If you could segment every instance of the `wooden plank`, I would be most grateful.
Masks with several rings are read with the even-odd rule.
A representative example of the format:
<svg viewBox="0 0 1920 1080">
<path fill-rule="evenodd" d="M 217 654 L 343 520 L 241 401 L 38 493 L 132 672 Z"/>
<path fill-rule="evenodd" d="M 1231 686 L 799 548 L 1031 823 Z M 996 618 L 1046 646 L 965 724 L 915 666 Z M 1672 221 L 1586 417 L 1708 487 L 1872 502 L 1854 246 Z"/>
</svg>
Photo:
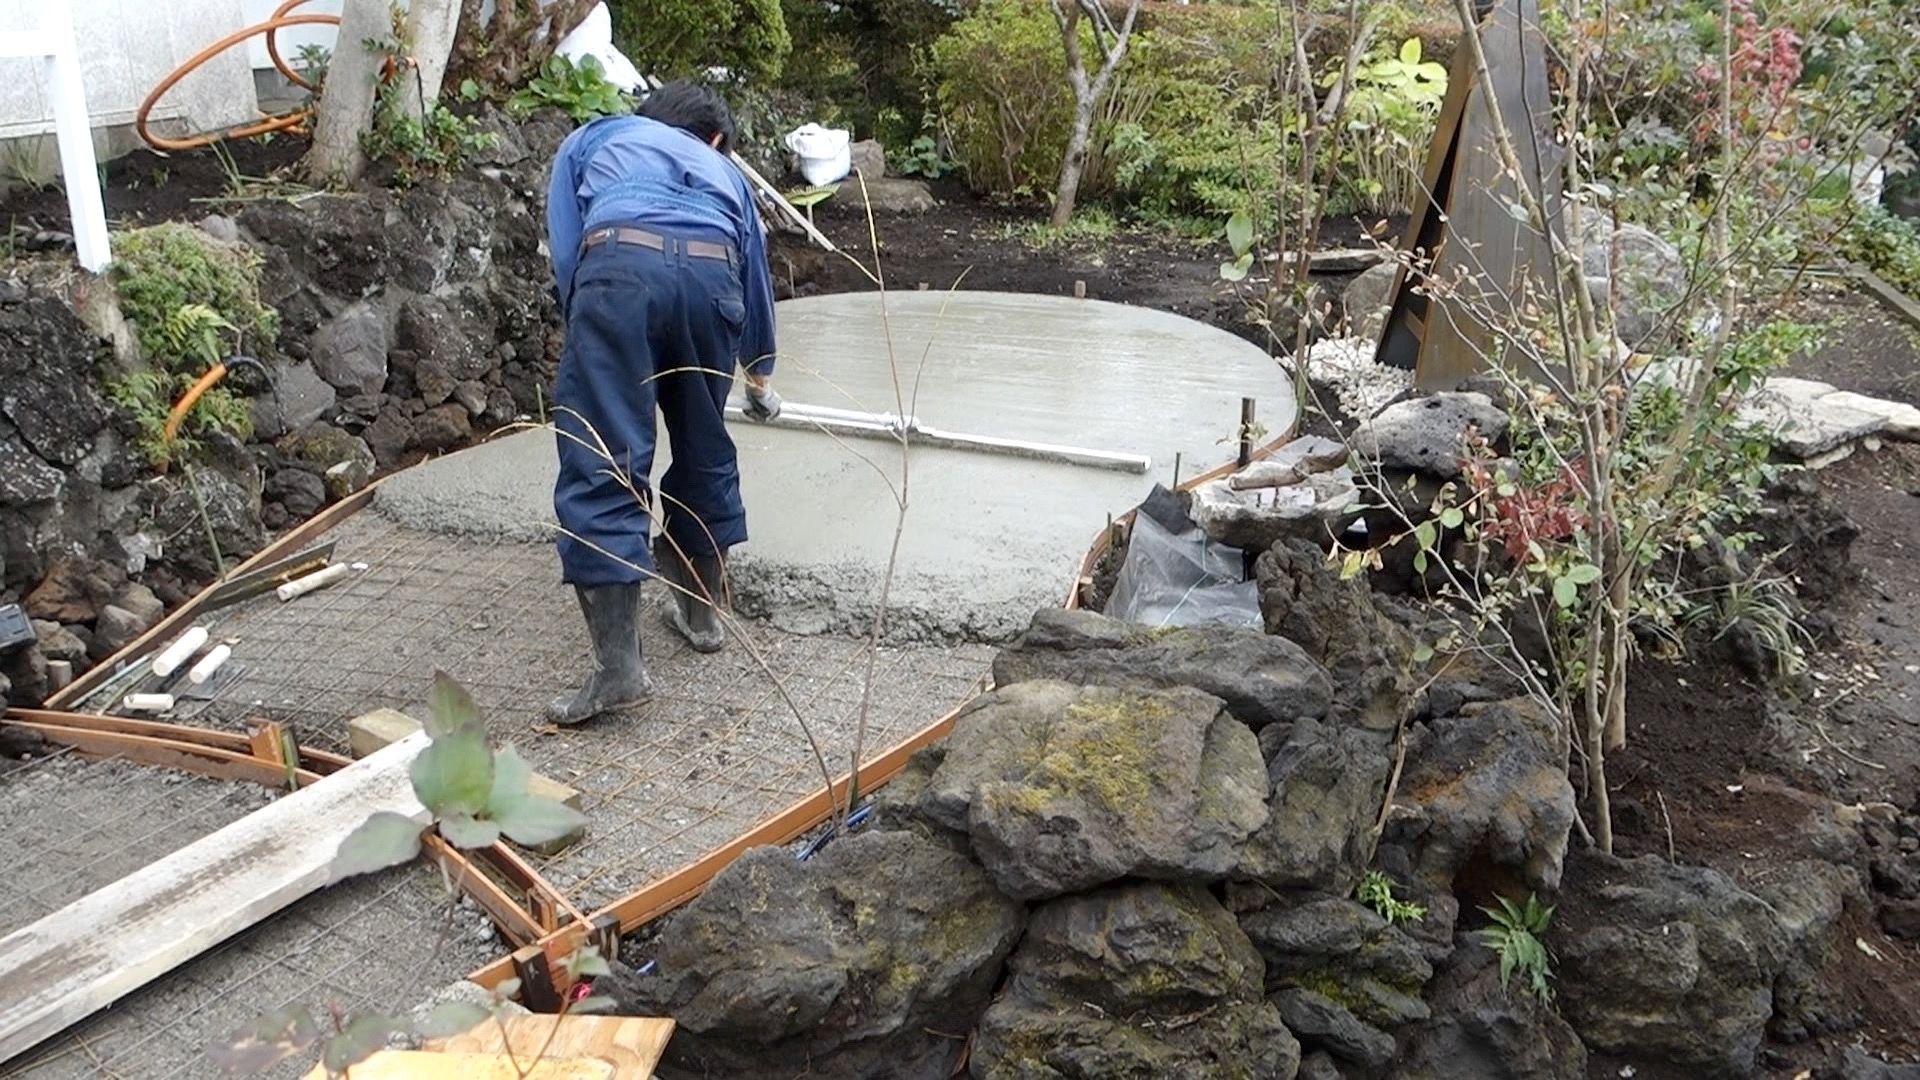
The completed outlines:
<svg viewBox="0 0 1920 1080">
<path fill-rule="evenodd" d="M 64 689 L 46 700 L 47 709 L 62 709 L 81 699 L 108 680 L 120 664 L 149 652 L 159 641 L 169 640 L 194 622 L 206 597 L 214 590 L 210 587 L 164 618 L 152 628 L 95 666 Z M 324 510 L 237 566 L 228 577 L 250 572 L 299 550 L 314 537 L 327 531 L 365 506 L 378 486 L 377 482 Z"/>
<path fill-rule="evenodd" d="M 68 727 L 56 724 L 8 718 L 0 723 L 35 730 L 51 742 L 71 747 L 91 756 L 122 758 L 142 764 L 172 768 L 218 779 L 254 782 L 267 787 L 283 787 L 287 778 L 285 768 L 258 759 L 250 752 L 236 752 L 142 735 Z M 323 778 L 318 774 L 300 769 L 296 774 L 302 784 L 311 784 Z"/>
<path fill-rule="evenodd" d="M 590 941 L 595 922 L 611 914 L 625 931 L 639 927 L 696 897 L 719 872 L 746 851 L 755 847 L 785 844 L 827 820 L 836 801 L 844 799 L 849 777 L 842 773 L 830 795 L 822 791 L 806 797 L 720 847 L 595 912 L 588 919 L 576 919 L 538 941 L 554 973 L 556 986 L 563 990 L 569 986 L 559 965 L 584 941 Z M 913 752 L 947 735 L 963 705 L 927 727 L 889 748 L 860 771 L 865 790 L 872 791 L 898 775 Z M 469 980 L 490 989 L 517 975 L 511 956 L 494 961 L 470 975 Z"/>
<path fill-rule="evenodd" d="M 147 736 L 237 753 L 250 753 L 251 745 L 248 737 L 235 733 L 160 722 L 82 713 L 73 713 L 44 709 L 7 709 L 6 718 L 25 722 L 88 730 Z"/>
<path fill-rule="evenodd" d="M 543 1059 L 585 1060 L 607 1063 L 622 1080 L 640 1080 L 652 1076 L 675 1028 L 672 1019 L 570 1015 L 562 1017 L 518 1015 L 504 1018 L 501 1024 L 487 1023 L 459 1035 L 426 1043 L 427 1050 L 477 1054 L 502 1054 L 508 1047 L 524 1063 L 545 1048 Z"/>
<path fill-rule="evenodd" d="M 376 811 L 395 812 L 425 825 L 430 815 L 413 795 L 407 768 L 429 741 L 423 733 L 287 796 L 0 940 L 0 1061 L 8 1060 L 326 884 L 339 843 Z"/>
<path fill-rule="evenodd" d="M 512 1059 L 503 1054 L 450 1053 L 383 1050 L 355 1065 L 351 1069 L 352 1080 L 612 1080 L 626 1077 L 607 1062 L 585 1059 L 558 1059 L 550 1055 L 536 1063 L 522 1061 L 527 1070 L 523 1073 Z M 303 1080 L 332 1080 L 325 1067 L 317 1065 Z M 650 1070 L 631 1074 L 640 1077 L 651 1076 Z"/>
<path fill-rule="evenodd" d="M 478 860 L 446 843 L 437 833 L 424 837 L 423 848 L 427 856 L 445 871 L 449 880 L 483 909 L 506 938 L 517 947 L 538 940 L 546 931 L 513 896 L 489 875 Z"/>
</svg>

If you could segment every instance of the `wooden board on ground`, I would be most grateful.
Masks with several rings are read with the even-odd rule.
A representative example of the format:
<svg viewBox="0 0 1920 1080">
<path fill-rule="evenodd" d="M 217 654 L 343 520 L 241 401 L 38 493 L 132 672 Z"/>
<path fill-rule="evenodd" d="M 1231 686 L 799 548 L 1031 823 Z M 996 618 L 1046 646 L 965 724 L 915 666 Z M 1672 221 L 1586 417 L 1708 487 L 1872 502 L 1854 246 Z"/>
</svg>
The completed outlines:
<svg viewBox="0 0 1920 1080">
<path fill-rule="evenodd" d="M 449 1053 L 501 1055 L 510 1043 L 514 1055 L 524 1062 L 539 1054 L 544 1060 L 600 1062 L 612 1067 L 610 1075 L 625 1080 L 644 1080 L 652 1076 L 674 1029 L 672 1019 L 592 1016 L 551 1016 L 534 1014 L 505 1017 L 499 1024 L 485 1023 L 465 1033 L 427 1043 L 427 1049 Z"/>
<path fill-rule="evenodd" d="M 340 842 L 372 814 L 389 810 L 426 824 L 430 815 L 413 795 L 407 767 L 429 742 L 422 732 L 279 800 L 0 940 L 0 1063 L 11 1058 L 325 885 Z"/>
<path fill-rule="evenodd" d="M 521 1072 L 508 1057 L 497 1054 L 444 1053 L 420 1051 L 382 1051 L 351 1067 L 352 1080 L 614 1080 L 623 1075 L 605 1062 L 581 1059 L 571 1060 L 544 1059 Z M 324 1066 L 316 1066 L 304 1080 L 328 1080 L 329 1075 Z M 633 1075 L 646 1077 L 650 1071 Z"/>
</svg>

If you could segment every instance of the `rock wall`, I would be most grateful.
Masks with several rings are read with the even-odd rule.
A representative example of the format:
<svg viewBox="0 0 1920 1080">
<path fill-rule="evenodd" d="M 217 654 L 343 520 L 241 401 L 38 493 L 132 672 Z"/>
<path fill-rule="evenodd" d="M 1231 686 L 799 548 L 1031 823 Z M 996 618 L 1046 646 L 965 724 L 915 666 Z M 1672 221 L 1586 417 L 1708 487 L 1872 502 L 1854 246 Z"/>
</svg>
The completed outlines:
<svg viewBox="0 0 1920 1080">
<path fill-rule="evenodd" d="M 35 704 L 50 691 L 63 662 L 76 675 L 138 634 L 228 566 L 385 471 L 469 444 L 496 427 L 538 414 L 558 360 L 559 326 L 543 238 L 546 167 L 572 125 L 556 113 L 516 125 L 493 113 L 483 119 L 499 141 L 457 176 L 407 189 L 255 201 L 199 223 L 212 239 L 249 246 L 263 257 L 261 298 L 281 314 L 279 338 L 260 357 L 271 378 L 250 383 L 244 369 L 229 378 L 249 396 L 255 431 L 248 442 L 214 436 L 204 456 L 169 474 L 158 474 L 133 448 L 138 426 L 102 390 L 114 373 L 137 361 L 131 339 L 98 285 L 70 293 L 57 284 L 0 283 L 0 602 L 25 601 L 42 641 L 0 657 L 0 688 L 14 704 Z"/>
</svg>

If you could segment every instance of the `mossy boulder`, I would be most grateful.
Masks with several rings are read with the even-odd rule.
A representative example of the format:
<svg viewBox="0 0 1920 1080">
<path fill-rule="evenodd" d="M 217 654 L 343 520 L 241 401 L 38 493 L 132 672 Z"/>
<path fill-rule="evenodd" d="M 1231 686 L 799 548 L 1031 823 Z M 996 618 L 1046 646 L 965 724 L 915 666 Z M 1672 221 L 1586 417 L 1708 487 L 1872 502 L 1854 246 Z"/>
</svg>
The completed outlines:
<svg viewBox="0 0 1920 1080">
<path fill-rule="evenodd" d="M 1333 689 L 1326 671 L 1291 640 L 1250 630 L 1224 626 L 1150 628 L 1088 611 L 1054 608 L 1037 611 L 1029 628 L 994 660 L 995 683 L 1003 686 L 1036 679 L 1055 679 L 1074 683 L 1150 689 L 1184 686 L 1202 690 L 1224 700 L 1232 715 L 1256 731 L 1271 723 L 1326 716 Z"/>
<path fill-rule="evenodd" d="M 1567 775 L 1569 748 L 1563 727 L 1526 698 L 1504 703 L 1464 705 L 1461 716 L 1440 718 L 1409 733 L 1406 771 L 1398 788 L 1388 840 L 1409 850 L 1414 870 L 1432 887 L 1445 889 L 1471 867 L 1476 875 L 1475 891 L 1514 894 L 1554 891 L 1559 885 L 1575 811 L 1575 796 Z"/>
<path fill-rule="evenodd" d="M 977 701 L 957 719 L 941 762 L 921 795 L 920 808 L 928 819 L 969 836 L 975 856 L 1007 895 L 1030 901 L 1075 892 L 1129 876 L 1164 880 L 1209 881 L 1224 877 L 1238 861 L 1241 843 L 1266 819 L 1266 782 L 1256 735 L 1225 712 L 1219 699 L 1192 689 L 1134 690 L 1077 687 L 1060 681 L 1034 681 L 1001 688 Z"/>
<path fill-rule="evenodd" d="M 1044 1078 L 1217 1078 L 1237 1080 L 1289 1080 L 1298 1068 L 1300 1048 L 1272 1005 L 1260 999 L 1265 965 L 1231 915 L 1203 888 L 1135 882 L 1052 901 L 1035 910 L 1029 932 L 1010 961 L 1011 980 L 981 1022 L 970 1067 L 975 1080 L 1040 1080 Z"/>
<path fill-rule="evenodd" d="M 667 929 L 659 945 L 657 973 L 643 977 L 623 969 L 595 983 L 625 1015 L 671 1015 L 678 1025 L 658 1075 L 782 1079 L 804 1074 L 860 1079 L 947 1080 L 963 1049 L 962 1034 L 978 1022 L 1024 922 L 1024 910 L 1001 895 L 982 871 L 957 852 L 909 832 L 863 832 L 839 841 L 804 863 L 780 847 L 754 849 L 727 868 Z"/>
<path fill-rule="evenodd" d="M 1345 894 L 1359 882 L 1369 855 L 1371 832 L 1379 816 L 1392 763 L 1391 748 L 1383 735 L 1336 723 L 1304 720 L 1292 725 L 1274 752 L 1267 769 L 1271 790 L 1269 819 L 1247 843 L 1234 876 L 1279 889 L 1319 889 Z"/>
</svg>

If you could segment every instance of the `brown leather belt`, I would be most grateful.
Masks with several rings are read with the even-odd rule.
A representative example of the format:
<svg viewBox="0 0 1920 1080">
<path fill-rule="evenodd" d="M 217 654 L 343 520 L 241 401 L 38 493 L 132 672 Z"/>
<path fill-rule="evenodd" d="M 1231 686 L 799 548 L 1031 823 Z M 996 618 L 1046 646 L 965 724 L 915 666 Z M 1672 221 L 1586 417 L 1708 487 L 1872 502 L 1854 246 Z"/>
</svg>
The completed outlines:
<svg viewBox="0 0 1920 1080">
<path fill-rule="evenodd" d="M 690 257 L 729 261 L 733 258 L 732 249 L 728 245 L 702 240 L 681 240 L 671 239 L 645 230 L 628 227 L 605 227 L 591 231 L 582 239 L 581 253 L 601 244 L 610 243 L 637 245 L 664 252 L 670 250 L 670 246 L 676 246 Z"/>
</svg>

